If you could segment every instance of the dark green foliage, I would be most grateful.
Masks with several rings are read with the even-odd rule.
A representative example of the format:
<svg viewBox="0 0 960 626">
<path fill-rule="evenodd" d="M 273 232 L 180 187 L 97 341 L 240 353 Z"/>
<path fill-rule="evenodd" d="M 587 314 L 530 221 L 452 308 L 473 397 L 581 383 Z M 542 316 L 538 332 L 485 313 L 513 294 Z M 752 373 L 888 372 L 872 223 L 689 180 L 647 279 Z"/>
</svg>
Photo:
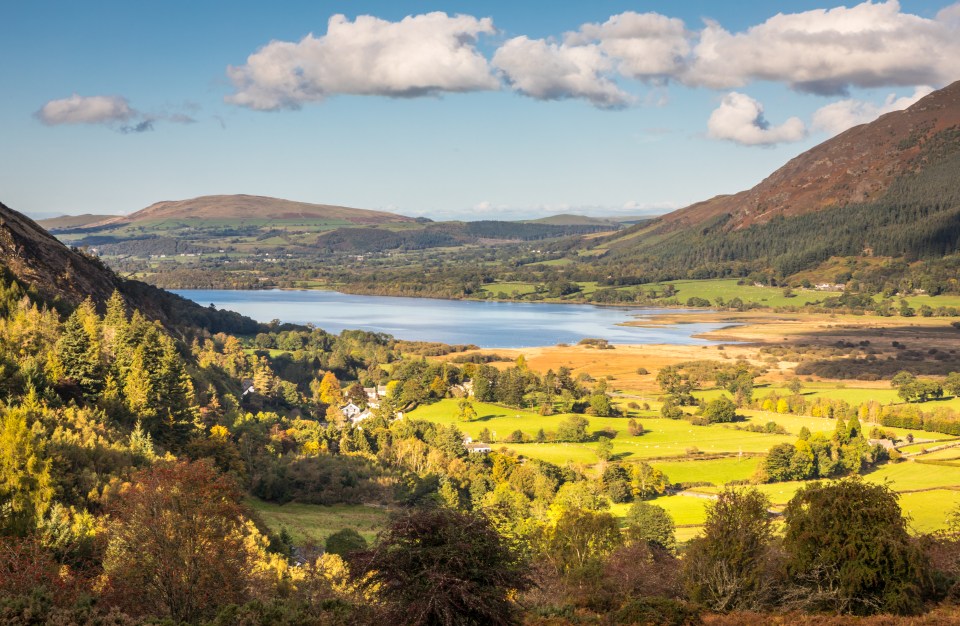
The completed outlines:
<svg viewBox="0 0 960 626">
<path fill-rule="evenodd" d="M 365 539 L 353 528 L 344 528 L 328 537 L 325 542 L 325 552 L 345 557 L 352 553 L 364 550 L 368 547 Z"/>
<path fill-rule="evenodd" d="M 895 493 L 888 486 L 871 484 L 852 478 L 828 483 L 806 485 L 792 498 L 784 513 L 786 525 L 784 547 L 787 553 L 787 569 L 805 604 L 812 609 L 843 613 L 865 614 L 880 613 L 914 614 L 921 610 L 921 586 L 927 566 L 909 536 Z"/>
<path fill-rule="evenodd" d="M 692 601 L 718 611 L 743 610 L 755 610 L 766 606 L 771 600 L 776 582 L 775 567 L 771 554 L 773 534 L 772 524 L 768 511 L 770 503 L 766 496 L 754 489 L 742 491 L 729 489 L 722 492 L 714 503 L 708 507 L 703 535 L 691 541 L 684 558 L 684 581 Z"/>
<path fill-rule="evenodd" d="M 389 500 L 390 491 L 377 480 L 384 472 L 373 463 L 361 457 L 324 455 L 313 457 L 302 457 L 286 456 L 270 464 L 264 460 L 253 479 L 252 493 L 258 497 L 271 502 L 284 503 L 292 501 L 311 504 L 358 504 L 366 502 Z M 392 482 L 399 483 L 395 477 Z"/>
<path fill-rule="evenodd" d="M 526 566 L 482 516 L 442 508 L 413 510 L 398 517 L 381 535 L 375 549 L 354 556 L 351 569 L 362 587 L 376 591 L 390 615 L 399 623 L 414 625 L 499 625 L 516 623 L 515 610 L 508 597 L 512 591 L 529 587 Z"/>
<path fill-rule="evenodd" d="M 699 609 L 684 602 L 662 597 L 644 597 L 630 600 L 612 614 L 611 619 L 609 623 L 619 625 L 630 625 L 641 624 L 653 626 L 695 626 L 702 623 Z"/>
</svg>

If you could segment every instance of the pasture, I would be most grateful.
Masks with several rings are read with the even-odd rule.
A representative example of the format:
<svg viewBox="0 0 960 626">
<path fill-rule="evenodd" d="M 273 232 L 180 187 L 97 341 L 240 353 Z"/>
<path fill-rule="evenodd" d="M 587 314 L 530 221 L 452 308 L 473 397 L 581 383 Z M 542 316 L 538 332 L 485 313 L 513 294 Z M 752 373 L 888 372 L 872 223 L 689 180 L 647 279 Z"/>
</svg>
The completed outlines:
<svg viewBox="0 0 960 626">
<path fill-rule="evenodd" d="M 254 510 L 273 532 L 279 532 L 281 528 L 286 528 L 297 545 L 323 545 L 328 536 L 345 528 L 352 528 L 364 537 L 368 542 L 372 542 L 378 533 L 386 524 L 390 512 L 384 508 L 362 505 L 337 505 L 327 506 L 307 504 L 289 503 L 281 505 L 270 503 L 254 498 L 248 498 L 245 503 Z"/>
</svg>

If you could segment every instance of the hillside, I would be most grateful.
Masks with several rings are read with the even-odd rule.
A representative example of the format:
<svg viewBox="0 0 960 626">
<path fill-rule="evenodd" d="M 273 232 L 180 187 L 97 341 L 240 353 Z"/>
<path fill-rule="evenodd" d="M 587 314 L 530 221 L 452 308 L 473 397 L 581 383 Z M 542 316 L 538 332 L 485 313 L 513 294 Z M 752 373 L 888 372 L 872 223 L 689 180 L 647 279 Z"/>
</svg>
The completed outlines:
<svg viewBox="0 0 960 626">
<path fill-rule="evenodd" d="M 559 214 L 526 221 L 529 223 L 566 226 L 575 225 L 606 226 L 613 227 L 618 227 L 618 223 L 614 220 L 574 214 Z"/>
<path fill-rule="evenodd" d="M 928 161 L 925 154 L 928 144 L 943 132 L 960 126 L 960 80 L 925 97 L 906 110 L 885 114 L 873 122 L 854 127 L 796 157 L 751 189 L 732 195 L 720 196 L 679 210 L 662 217 L 665 224 L 694 225 L 728 213 L 731 217 L 729 227 L 734 230 L 769 221 L 777 216 L 788 217 L 839 206 L 875 201 L 883 196 L 897 178 L 904 174 L 921 170 Z"/>
<path fill-rule="evenodd" d="M 120 217 L 111 215 L 83 214 L 81 215 L 64 215 L 56 217 L 36 220 L 36 223 L 48 231 L 52 232 L 65 229 L 82 228 L 91 224 L 97 223 Z"/>
<path fill-rule="evenodd" d="M 111 218 L 87 225 L 91 228 L 161 220 L 274 220 L 281 221 L 304 220 L 321 220 L 346 222 L 356 224 L 376 224 L 414 222 L 413 218 L 390 213 L 330 205 L 314 204 L 261 196 L 241 195 L 211 195 L 186 200 L 158 202 L 129 215 Z"/>
<path fill-rule="evenodd" d="M 201 307 L 190 301 L 147 284 L 122 278 L 105 266 L 98 258 L 81 253 L 66 246 L 28 217 L 0 203 L 0 270 L 35 292 L 43 300 L 68 311 L 89 296 L 101 309 L 115 290 L 119 291 L 130 308 L 138 310 L 149 319 L 160 321 L 168 327 L 196 326 L 216 331 L 231 329 L 235 332 L 254 332 L 257 327 L 255 322 L 231 312 L 221 312 Z"/>
<path fill-rule="evenodd" d="M 750 190 L 697 203 L 599 242 L 595 249 L 617 264 L 632 263 L 635 270 L 680 276 L 722 275 L 734 266 L 774 270 L 784 274 L 810 268 L 832 256 L 878 255 L 916 260 L 940 257 L 957 252 L 960 234 L 960 81 L 929 95 L 904 111 L 889 113 L 870 123 L 855 127 L 794 158 Z"/>
</svg>

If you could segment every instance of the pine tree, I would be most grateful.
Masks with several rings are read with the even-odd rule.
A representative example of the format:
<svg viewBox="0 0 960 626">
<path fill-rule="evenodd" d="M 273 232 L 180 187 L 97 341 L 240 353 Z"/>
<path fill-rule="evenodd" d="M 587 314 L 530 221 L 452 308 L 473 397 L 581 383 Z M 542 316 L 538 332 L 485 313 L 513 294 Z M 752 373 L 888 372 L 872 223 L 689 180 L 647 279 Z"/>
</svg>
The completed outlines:
<svg viewBox="0 0 960 626">
<path fill-rule="evenodd" d="M 56 370 L 65 379 L 73 381 L 87 398 L 95 398 L 103 387 L 103 369 L 101 361 L 98 320 L 91 304 L 87 306 L 81 305 L 69 317 L 64 325 L 62 334 L 55 348 L 54 357 L 60 366 Z"/>
<path fill-rule="evenodd" d="M 0 419 L 0 535 L 25 535 L 36 529 L 37 524 L 50 506 L 54 491 L 50 473 L 50 462 L 45 458 L 43 442 L 28 424 L 27 411 L 22 408 L 8 411 Z"/>
</svg>

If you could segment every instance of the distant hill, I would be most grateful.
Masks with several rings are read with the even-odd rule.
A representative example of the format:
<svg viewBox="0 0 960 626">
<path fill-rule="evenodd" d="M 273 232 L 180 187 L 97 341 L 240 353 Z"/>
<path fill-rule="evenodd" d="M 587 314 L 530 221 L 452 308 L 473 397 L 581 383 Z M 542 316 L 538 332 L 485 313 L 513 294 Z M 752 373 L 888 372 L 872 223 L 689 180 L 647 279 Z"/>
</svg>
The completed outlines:
<svg viewBox="0 0 960 626">
<path fill-rule="evenodd" d="M 532 220 L 524 220 L 528 223 L 568 226 L 581 225 L 618 227 L 618 222 L 614 220 L 574 214 L 558 214 Z"/>
<path fill-rule="evenodd" d="M 244 333 L 257 332 L 258 323 L 230 311 L 218 311 L 200 306 L 186 299 L 144 283 L 122 278 L 105 266 L 99 259 L 68 248 L 30 218 L 0 203 L 0 272 L 16 280 L 47 302 L 64 310 L 70 310 L 89 296 L 101 309 L 115 291 L 119 291 L 130 308 L 138 310 L 150 319 L 157 320 L 170 328 L 199 327 L 215 332 L 221 331 Z"/>
<path fill-rule="evenodd" d="M 37 220 L 37 223 L 45 229 L 51 232 L 64 229 L 81 228 L 93 224 L 121 217 L 122 216 L 106 215 L 83 214 L 81 215 L 64 215 L 56 217 Z"/>
<path fill-rule="evenodd" d="M 413 218 L 385 212 L 351 208 L 339 206 L 307 203 L 261 196 L 241 195 L 213 195 L 184 200 L 159 202 L 126 216 L 114 217 L 85 225 L 91 228 L 160 220 L 222 220 L 226 219 L 287 221 L 303 219 L 341 221 L 357 224 L 379 224 L 405 222 L 414 222 Z"/>
<path fill-rule="evenodd" d="M 738 264 L 764 265 L 786 275 L 812 267 L 832 256 L 879 255 L 912 259 L 933 258 L 958 252 L 960 230 L 960 81 L 929 95 L 904 111 L 889 113 L 870 123 L 854 127 L 794 158 L 750 190 L 704 201 L 630 228 L 596 244 L 609 262 L 640 273 L 655 270 L 678 276 L 722 275 Z"/>
</svg>

